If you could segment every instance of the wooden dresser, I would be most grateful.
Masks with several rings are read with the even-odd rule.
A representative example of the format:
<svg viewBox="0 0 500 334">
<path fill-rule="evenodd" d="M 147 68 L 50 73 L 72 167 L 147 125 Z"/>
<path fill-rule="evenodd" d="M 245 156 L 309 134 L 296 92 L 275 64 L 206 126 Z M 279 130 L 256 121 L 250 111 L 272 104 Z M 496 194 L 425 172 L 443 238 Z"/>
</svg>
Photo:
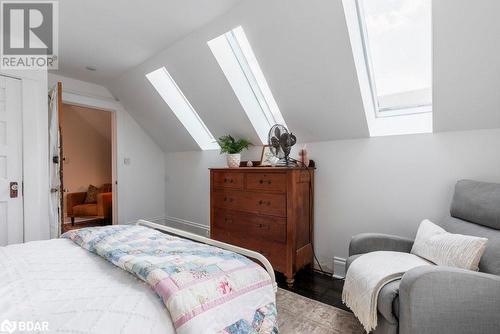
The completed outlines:
<svg viewBox="0 0 500 334">
<path fill-rule="evenodd" d="M 313 238 L 313 195 L 314 173 L 313 169 L 267 167 L 243 167 L 232 169 L 226 168 L 210 170 L 210 203 L 211 211 L 210 230 L 211 238 L 217 240 L 253 250 L 261 253 L 270 261 L 276 271 L 285 274 L 288 284 L 293 284 L 295 273 L 304 266 L 312 264 L 313 258 L 312 242 Z"/>
</svg>

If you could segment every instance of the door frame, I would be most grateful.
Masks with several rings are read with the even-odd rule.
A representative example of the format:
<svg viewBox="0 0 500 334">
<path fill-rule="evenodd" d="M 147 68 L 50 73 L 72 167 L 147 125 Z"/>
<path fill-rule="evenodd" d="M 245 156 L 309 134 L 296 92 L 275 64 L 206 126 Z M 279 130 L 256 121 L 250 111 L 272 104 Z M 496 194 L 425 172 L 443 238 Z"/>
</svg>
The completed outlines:
<svg viewBox="0 0 500 334">
<path fill-rule="evenodd" d="M 112 177 L 112 191 L 113 195 L 112 204 L 112 225 L 118 224 L 118 199 L 117 162 L 117 109 L 105 101 L 101 101 L 91 97 L 70 92 L 64 90 L 64 84 L 62 84 L 62 104 L 87 108 L 109 112 L 111 113 L 111 133 Z M 64 212 L 62 212 L 61 222 L 64 224 L 64 220 L 63 218 Z M 60 192 L 63 196 L 64 196 L 64 192 Z M 62 115 L 62 107 L 60 111 Z M 61 232 L 63 226 L 61 224 Z M 63 163 L 62 158 L 60 163 Z"/>
</svg>

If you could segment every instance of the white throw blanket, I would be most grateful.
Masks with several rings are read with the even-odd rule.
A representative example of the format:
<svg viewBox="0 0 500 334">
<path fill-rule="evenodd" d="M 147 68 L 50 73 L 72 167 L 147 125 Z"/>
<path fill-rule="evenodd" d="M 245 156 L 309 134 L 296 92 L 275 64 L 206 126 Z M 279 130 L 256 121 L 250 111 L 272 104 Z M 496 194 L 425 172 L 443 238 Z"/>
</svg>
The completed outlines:
<svg viewBox="0 0 500 334">
<path fill-rule="evenodd" d="M 346 275 L 342 298 L 343 302 L 350 308 L 357 317 L 368 333 L 377 327 L 377 302 L 379 293 L 383 286 L 392 281 L 400 279 L 406 271 L 419 266 L 430 265 L 431 263 L 415 255 L 411 254 L 398 252 L 379 251 L 365 254 L 356 259 L 350 266 Z"/>
</svg>

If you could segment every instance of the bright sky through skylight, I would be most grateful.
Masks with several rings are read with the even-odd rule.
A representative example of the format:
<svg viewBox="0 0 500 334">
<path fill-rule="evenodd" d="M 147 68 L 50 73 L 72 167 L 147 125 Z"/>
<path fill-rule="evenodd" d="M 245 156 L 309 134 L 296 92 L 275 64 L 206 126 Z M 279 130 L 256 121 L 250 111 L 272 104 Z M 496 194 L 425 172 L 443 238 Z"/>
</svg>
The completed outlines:
<svg viewBox="0 0 500 334">
<path fill-rule="evenodd" d="M 242 27 L 238 27 L 208 42 L 210 48 L 242 106 L 263 144 L 267 144 L 269 129 L 276 123 L 286 126 L 285 122 L 277 104 L 269 87 L 248 39 Z"/>
<path fill-rule="evenodd" d="M 163 67 L 145 75 L 147 78 L 160 95 L 184 126 L 203 151 L 204 150 L 220 149 L 220 148 L 215 139 L 192 106 L 177 85 L 165 67 Z"/>
<path fill-rule="evenodd" d="M 431 0 L 359 0 L 363 10 L 368 39 L 367 46 L 371 62 L 376 90 L 381 108 L 385 103 L 389 107 L 402 103 L 421 105 L 431 103 L 432 69 L 431 34 Z"/>
</svg>

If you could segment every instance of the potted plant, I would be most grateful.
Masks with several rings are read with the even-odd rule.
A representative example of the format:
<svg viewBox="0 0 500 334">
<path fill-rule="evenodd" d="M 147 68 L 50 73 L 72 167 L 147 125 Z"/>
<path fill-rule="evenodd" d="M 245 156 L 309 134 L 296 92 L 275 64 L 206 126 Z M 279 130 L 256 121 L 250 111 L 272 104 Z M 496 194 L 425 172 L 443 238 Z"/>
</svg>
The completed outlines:
<svg viewBox="0 0 500 334">
<path fill-rule="evenodd" d="M 248 148 L 251 144 L 248 140 L 244 139 L 235 140 L 231 135 L 227 135 L 219 138 L 218 143 L 221 148 L 220 154 L 226 153 L 227 165 L 230 168 L 237 168 L 240 166 L 241 158 L 241 151 Z"/>
</svg>

